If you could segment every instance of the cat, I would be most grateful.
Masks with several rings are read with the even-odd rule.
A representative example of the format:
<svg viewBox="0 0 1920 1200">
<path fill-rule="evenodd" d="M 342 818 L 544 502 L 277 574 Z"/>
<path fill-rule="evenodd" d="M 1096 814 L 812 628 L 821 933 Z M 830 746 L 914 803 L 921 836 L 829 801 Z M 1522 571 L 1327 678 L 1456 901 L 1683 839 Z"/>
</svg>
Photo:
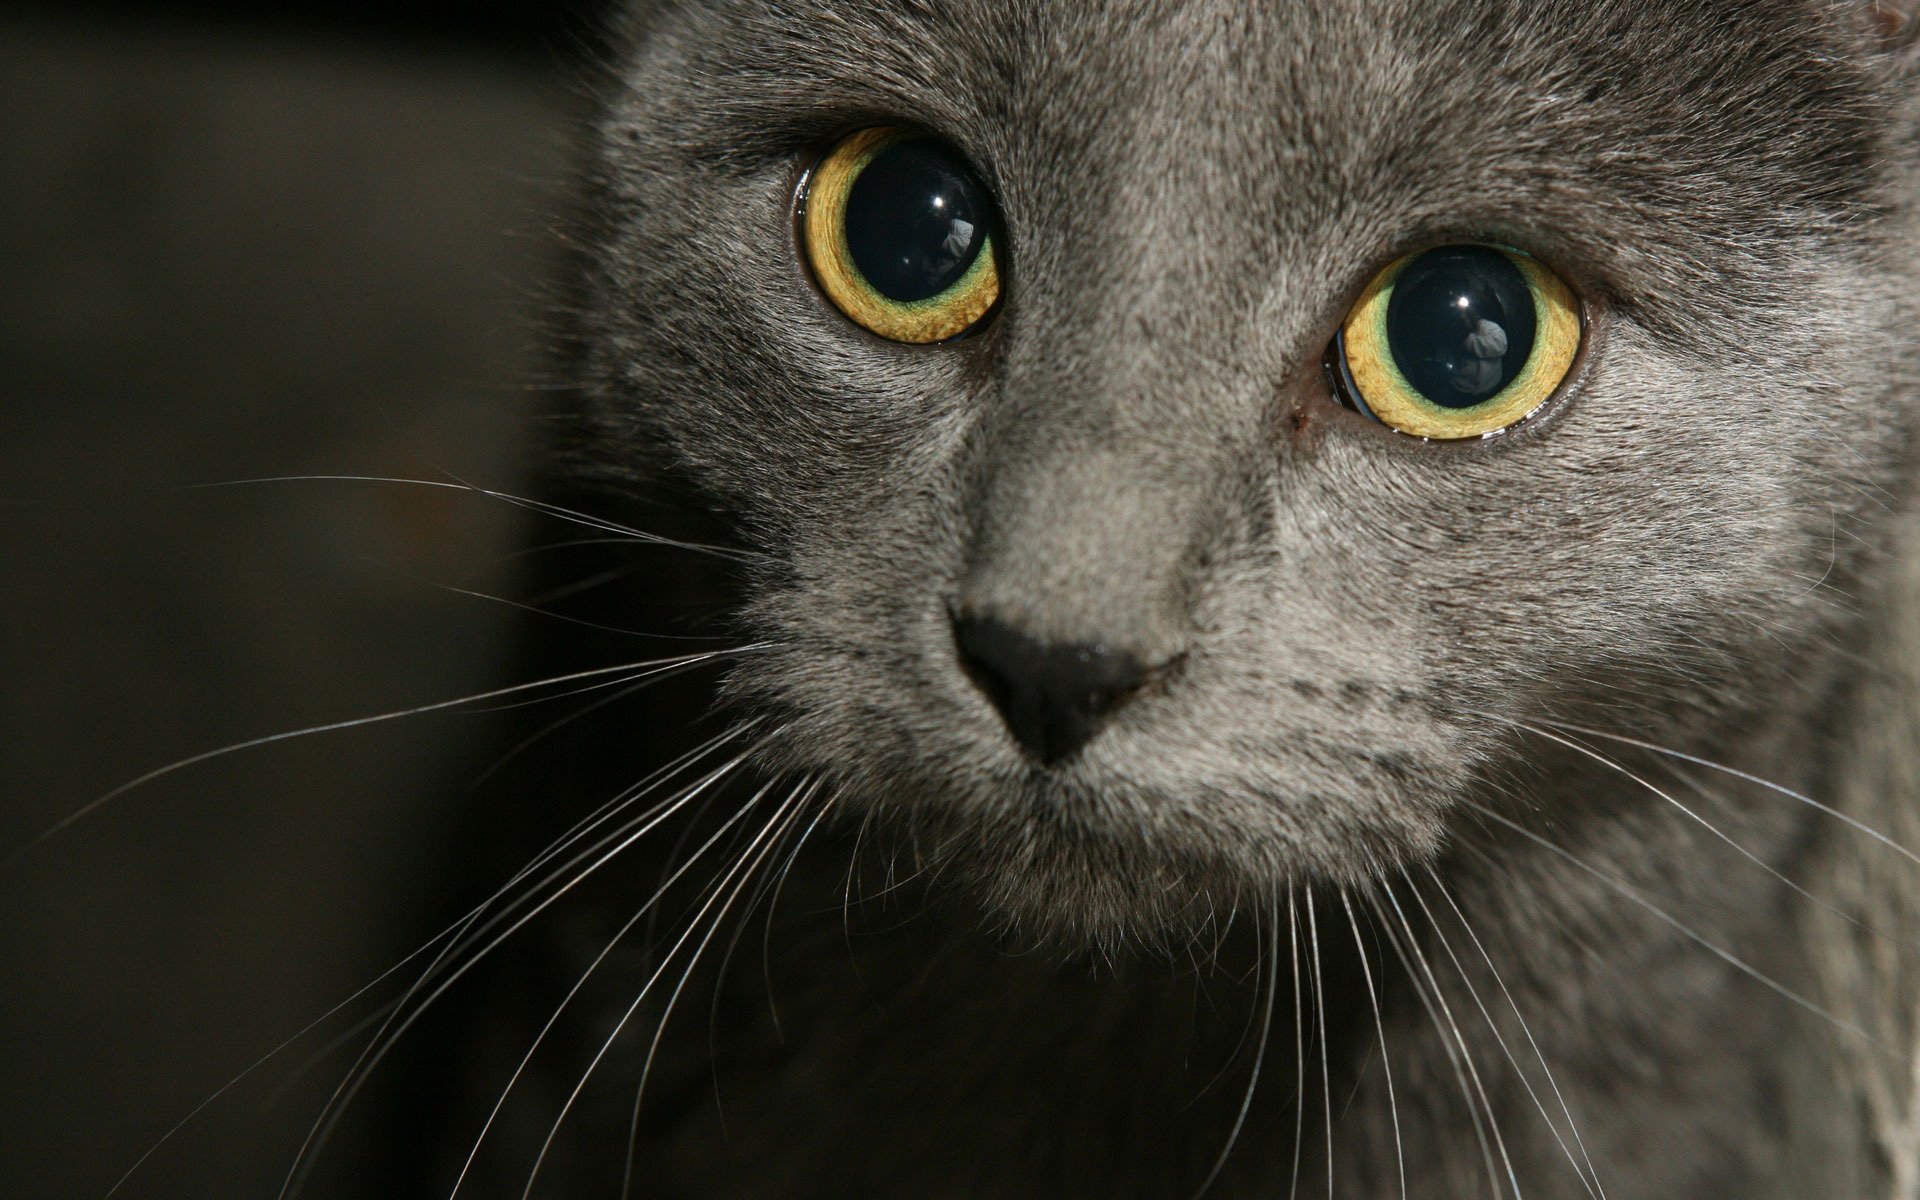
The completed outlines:
<svg viewBox="0 0 1920 1200">
<path fill-rule="evenodd" d="M 631 7 L 588 151 L 570 351 L 580 385 L 547 502 L 612 564 L 555 566 L 526 653 L 544 674 L 600 689 L 558 728 L 543 716 L 462 823 L 476 881 L 521 871 L 406 998 L 389 1040 L 406 1050 L 381 1194 L 719 1196 L 1911 1197 L 1920 1193 L 1920 910 L 1920 556 L 1912 493 L 1919 417 L 1912 14 L 1868 2 L 1349 0 L 1311 6 L 1110 0 L 706 0 Z"/>
</svg>

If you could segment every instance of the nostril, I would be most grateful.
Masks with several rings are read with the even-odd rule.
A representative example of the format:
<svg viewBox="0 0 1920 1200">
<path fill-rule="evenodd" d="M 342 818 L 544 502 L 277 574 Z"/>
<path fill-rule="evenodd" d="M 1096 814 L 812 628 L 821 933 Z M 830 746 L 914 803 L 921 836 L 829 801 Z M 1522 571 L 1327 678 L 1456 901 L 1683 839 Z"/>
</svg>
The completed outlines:
<svg viewBox="0 0 1920 1200">
<path fill-rule="evenodd" d="M 1109 715 L 1128 700 L 1146 680 L 1150 670 L 1134 655 L 1095 643 L 1058 643 L 1042 641 L 996 618 L 964 615 L 954 620 L 955 641 L 963 669 L 1000 712 L 1010 732 L 1032 758 L 1047 766 L 1071 756 L 1097 733 Z"/>
</svg>

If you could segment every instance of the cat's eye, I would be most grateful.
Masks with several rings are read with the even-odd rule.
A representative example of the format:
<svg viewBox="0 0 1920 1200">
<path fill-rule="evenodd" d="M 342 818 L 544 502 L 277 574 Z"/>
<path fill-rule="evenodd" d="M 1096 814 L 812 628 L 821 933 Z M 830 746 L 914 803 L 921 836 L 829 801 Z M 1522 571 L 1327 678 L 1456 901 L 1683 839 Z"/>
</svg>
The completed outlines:
<svg viewBox="0 0 1920 1200">
<path fill-rule="evenodd" d="M 1471 439 L 1501 432 L 1531 417 L 1556 394 L 1578 356 L 1583 330 L 1580 306 L 1566 283 L 1536 259 L 1502 246 L 1456 243 L 1400 258 L 1374 278 L 1349 312 L 1331 350 L 1329 367 L 1344 403 L 1403 433 L 1429 440 Z"/>
<path fill-rule="evenodd" d="M 883 338 L 923 345 L 953 338 L 981 326 L 998 303 L 1001 287 L 996 241 L 997 209 L 984 183 L 956 150 L 932 136 L 895 128 L 877 127 L 858 131 L 839 141 L 809 173 L 800 197 L 799 235 L 803 253 L 822 293 L 851 320 Z"/>
</svg>

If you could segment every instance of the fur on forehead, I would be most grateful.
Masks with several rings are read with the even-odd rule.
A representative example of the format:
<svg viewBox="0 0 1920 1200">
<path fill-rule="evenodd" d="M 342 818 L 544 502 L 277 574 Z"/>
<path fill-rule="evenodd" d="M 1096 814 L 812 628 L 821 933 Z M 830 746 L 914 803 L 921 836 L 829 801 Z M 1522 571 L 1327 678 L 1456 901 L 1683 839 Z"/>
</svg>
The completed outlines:
<svg viewBox="0 0 1920 1200">
<path fill-rule="evenodd" d="M 1646 303 L 1645 319 L 1685 338 L 1700 331 L 1699 312 L 1666 312 L 1662 298 L 1682 294 L 1732 309 L 1768 300 L 1783 245 L 1858 237 L 1879 207 L 1873 164 L 1887 157 L 1888 74 L 1878 69 L 1874 15 L 1887 5 L 1620 0 L 1489 3 L 1485 0 L 1355 0 L 1335 5 L 1252 5 L 1225 0 L 1077 0 L 1049 3 L 794 0 L 778 3 L 720 2 L 648 9 L 636 18 L 627 94 L 612 115 L 634 141 L 702 169 L 756 173 L 843 129 L 877 121 L 923 125 L 958 143 L 996 187 L 1014 228 L 1061 178 L 1082 182 L 1125 173 L 1127 186 L 1152 192 L 1150 172 L 1243 193 L 1247 213 L 1284 226 L 1287 212 L 1383 222 L 1376 240 L 1404 237 L 1421 221 L 1467 223 L 1494 235 L 1515 210 L 1534 217 L 1533 243 L 1597 265 L 1624 297 Z M 1236 164 L 1215 181 L 1208 163 Z M 1275 229 L 1297 241 L 1308 229 Z"/>
</svg>

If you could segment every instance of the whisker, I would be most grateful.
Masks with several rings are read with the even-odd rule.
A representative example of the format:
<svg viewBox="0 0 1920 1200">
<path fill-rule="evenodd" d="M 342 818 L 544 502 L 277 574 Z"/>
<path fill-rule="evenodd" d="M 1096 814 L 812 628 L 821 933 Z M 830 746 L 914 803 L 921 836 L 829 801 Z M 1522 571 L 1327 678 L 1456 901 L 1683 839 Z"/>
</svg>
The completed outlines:
<svg viewBox="0 0 1920 1200">
<path fill-rule="evenodd" d="M 642 543 L 696 551 L 743 561 L 764 558 L 764 555 L 722 547 L 680 541 L 649 533 L 545 501 L 521 497 L 458 480 L 425 480 L 402 477 L 347 474 L 308 474 L 249 478 L 183 485 L 181 490 L 212 490 L 284 483 L 311 482 L 341 482 L 412 486 L 458 491 L 504 502 L 514 506 L 575 523 L 601 532 L 615 534 Z"/>
<path fill-rule="evenodd" d="M 1388 925 L 1388 944 L 1393 946 L 1437 1032 L 1467 1106 L 1483 1159 L 1490 1191 L 1496 1200 L 1501 1198 L 1500 1173 L 1494 1159 L 1495 1146 L 1503 1163 L 1508 1159 L 1497 1121 L 1478 1078 L 1477 1068 L 1427 960 L 1420 951 L 1414 931 L 1385 878 L 1380 879 L 1381 893 L 1388 899 L 1399 922 L 1399 931 Z M 1518 1194 L 1517 1179 L 1513 1189 Z M 1513 1174 L 1508 1162 L 1509 1178 Z"/>
<path fill-rule="evenodd" d="M 1321 1050 L 1321 1076 L 1328 1177 L 1328 1196 L 1331 1200 L 1335 1184 L 1334 1171 L 1332 1095 L 1330 1081 L 1330 1034 L 1324 993 L 1322 960 L 1317 928 L 1317 907 L 1312 893 L 1308 892 L 1306 898 L 1310 952 L 1309 964 L 1315 1002 L 1316 1024 Z"/>
<path fill-rule="evenodd" d="M 605 624 L 558 612 L 543 606 L 448 583 L 402 575 L 411 581 L 447 593 L 500 605 L 549 620 L 621 636 L 654 640 L 711 640 L 701 635 L 666 634 Z"/>
<path fill-rule="evenodd" d="M 1464 802 L 1477 811 L 1599 880 L 1676 931 L 1744 974 L 1798 1006 L 1824 1019 L 1889 1055 L 1898 1053 L 1856 1025 L 1841 1018 L 1750 965 L 1729 951 L 1706 938 L 1655 904 L 1626 882 L 1597 869 L 1561 847 L 1492 810 L 1469 800 Z"/>
<path fill-rule="evenodd" d="M 1301 1163 L 1304 1149 L 1304 1115 L 1307 1089 L 1304 1020 L 1304 993 L 1301 982 L 1297 904 L 1294 889 L 1288 888 L 1288 907 L 1291 969 L 1296 1046 L 1295 1099 L 1295 1137 L 1290 1176 L 1289 1200 L 1297 1196 Z"/>
<path fill-rule="evenodd" d="M 578 821 L 512 877 L 485 902 L 490 905 L 523 880 L 529 877 L 645 796 L 717 749 L 751 734 L 765 724 L 765 718 L 755 717 L 721 732 L 700 745 L 677 756 L 624 789 L 611 800 Z M 562 875 L 623 834 L 615 833 L 560 867 L 557 873 Z M 735 760 L 742 761 L 765 747 L 769 739 L 762 738 Z M 670 800 L 636 819 L 644 820 L 661 810 Z"/>
<path fill-rule="evenodd" d="M 191 767 L 240 752 L 290 740 L 361 727 L 439 711 L 453 710 L 491 700 L 591 679 L 601 679 L 626 673 L 630 676 L 606 686 L 615 686 L 644 676 L 631 673 L 652 671 L 702 656 L 681 656 L 669 659 L 595 668 L 383 713 L 304 727 L 236 742 L 175 761 L 122 784 L 82 806 L 0 860 L 0 873 L 12 868 L 23 857 L 114 800 L 138 788 Z"/>
<path fill-rule="evenodd" d="M 850 904 L 864 907 L 883 901 L 886 897 L 909 886 L 929 873 L 945 866 L 944 861 L 937 866 L 929 861 L 920 861 L 912 872 L 903 875 L 898 872 L 897 851 L 894 859 L 889 860 L 885 885 L 877 891 L 861 893 L 857 899 L 850 899 Z"/>
<path fill-rule="evenodd" d="M 1261 979 L 1261 968 L 1265 966 L 1266 945 L 1258 939 L 1263 930 L 1256 919 L 1254 925 L 1256 936 L 1256 961 L 1253 973 L 1257 1002 L 1248 1011 L 1239 1036 L 1222 1063 L 1205 1084 L 1177 1110 L 1180 1115 L 1196 1106 L 1230 1074 L 1248 1044 L 1256 1040 L 1261 1020 L 1260 1005 L 1257 1000 Z M 1205 935 L 1198 930 L 1189 935 L 1182 949 L 1194 973 L 1196 1012 L 1203 998 L 1210 1014 L 1220 1016 L 1220 1008 L 1207 988 L 1207 962 L 1220 969 L 1220 955 L 1226 928 L 1240 916 L 1236 908 L 1217 931 L 1208 959 L 1203 962 L 1198 951 Z M 1215 921 L 1215 912 L 1210 903 L 1206 921 Z M 1277 922 L 1277 892 L 1271 901 Z M 1274 931 L 1274 954 L 1277 958 L 1277 924 Z M 1274 983 L 1277 987 L 1277 960 Z"/>
<path fill-rule="evenodd" d="M 556 1006 L 514 1068 L 482 1125 L 448 1195 L 448 1200 L 454 1200 L 469 1175 L 487 1136 L 530 1063 L 578 994 L 619 944 L 676 882 L 716 844 L 730 829 L 754 810 L 775 784 L 770 781 L 751 797 L 696 850 L 608 940 Z"/>
<path fill-rule="evenodd" d="M 1587 1162 L 1585 1170 L 1547 1111 L 1525 1070 L 1513 1053 L 1492 1014 L 1488 1009 L 1422 893 L 1411 877 L 1403 876 L 1410 894 L 1415 898 L 1442 948 L 1455 967 L 1458 976 L 1481 1015 L 1501 1052 L 1554 1138 L 1589 1196 L 1597 1196 L 1594 1186 L 1585 1172 L 1591 1169 L 1591 1161 Z M 1551 1080 L 1551 1071 L 1535 1043 L 1535 1054 Z M 1571 1125 L 1571 1113 L 1565 1113 Z"/>
<path fill-rule="evenodd" d="M 560 874 L 610 845 L 597 859 L 535 904 L 533 890 L 496 914 L 457 947 L 445 952 L 413 985 L 399 1003 L 402 1009 L 433 980 L 440 963 L 471 947 L 522 908 L 527 908 L 509 925 L 453 969 L 400 1020 L 383 1026 L 336 1090 L 302 1146 L 280 1194 L 280 1200 L 296 1196 L 305 1179 L 305 1167 L 379 1063 L 434 1003 L 497 947 L 583 881 L 748 760 L 764 744 L 765 740 L 713 771 L 678 796 L 612 834 L 575 859 Z"/>
<path fill-rule="evenodd" d="M 1380 998 L 1374 980 L 1366 947 L 1349 894 L 1342 887 L 1340 895 L 1355 941 L 1372 1010 L 1385 1078 L 1388 1103 L 1393 1130 L 1400 1195 L 1402 1200 L 1407 1198 L 1405 1158 L 1390 1058 L 1385 1037 Z"/>
<path fill-rule="evenodd" d="M 719 1102 L 717 1073 L 718 1051 L 712 1040 L 712 1036 L 719 1023 L 722 992 L 727 972 L 754 912 L 770 892 L 775 892 L 779 883 L 784 882 L 784 872 L 775 871 L 759 881 L 748 900 L 715 974 L 712 1007 L 709 1016 L 709 1055 L 716 1065 L 716 1106 Z M 808 789 L 807 794 L 799 799 L 799 807 L 804 810 L 824 785 L 824 780 L 809 778 L 802 779 L 802 786 Z M 798 816 L 773 844 L 772 853 L 777 856 L 786 846 L 786 840 L 798 824 Z M 801 835 L 801 842 L 815 828 L 827 809 L 823 804 Z M 722 1131 L 724 1137 L 724 1113 L 721 1113 Z M 787 856 L 787 866 L 791 866 L 792 854 Z M 796 843 L 792 853 L 797 853 L 799 847 Z M 776 1034 L 778 1029 L 777 1014 L 775 1020 Z"/>
<path fill-rule="evenodd" d="M 685 663 L 671 666 L 580 708 L 542 727 L 515 744 L 485 767 L 471 782 L 469 787 L 478 789 L 519 755 L 543 739 L 569 724 L 633 695 L 664 678 L 722 658 L 737 656 L 768 647 L 766 642 L 713 652 L 707 657 L 697 657 Z M 723 734 L 722 738 L 741 732 L 737 729 Z"/>
<path fill-rule="evenodd" d="M 501 566 L 527 558 L 563 550 L 602 546 L 628 546 L 649 544 L 644 542 L 638 542 L 630 535 L 612 535 L 599 537 L 578 537 L 529 545 L 493 557 L 492 562 Z"/>
<path fill-rule="evenodd" d="M 1829 511 L 1830 523 L 1829 539 L 1830 543 L 1828 563 L 1819 578 L 1791 600 L 1797 602 L 1819 590 L 1834 573 L 1838 558 L 1839 518 L 1838 508 Z"/>
<path fill-rule="evenodd" d="M 623 679 L 602 680 L 578 684 L 552 694 L 530 698 L 503 700 L 497 703 L 473 707 L 464 711 L 474 715 L 487 715 L 529 708 L 633 683 L 649 686 L 688 669 L 715 660 L 766 649 L 767 644 L 751 644 L 720 650 L 712 650 L 653 661 L 647 668 Z"/>
<path fill-rule="evenodd" d="M 456 922 L 391 966 L 376 977 L 264 1053 L 204 1098 L 170 1127 L 138 1157 L 103 1195 L 102 1200 L 112 1200 L 140 1171 L 149 1161 L 204 1112 L 241 1083 L 320 1027 L 447 938 L 459 936 L 460 923 Z M 377 1021 L 398 1002 L 394 1001 L 381 1006 L 371 1017 L 357 1025 L 344 1036 L 351 1037 L 363 1031 L 372 1021 Z"/>
<path fill-rule="evenodd" d="M 869 808 L 864 814 L 856 831 L 845 877 L 842 898 L 842 916 L 843 936 L 850 958 L 854 956 L 851 925 L 855 876 L 860 862 L 861 852 L 875 817 L 875 810 Z"/>
<path fill-rule="evenodd" d="M 763 976 L 766 982 L 770 1014 L 773 1024 L 776 1040 L 783 1040 L 779 1015 L 774 1001 L 770 949 L 772 930 L 778 905 L 786 883 L 803 847 L 833 806 L 835 797 L 830 796 L 821 806 L 795 845 L 782 867 L 768 907 L 762 938 L 762 956 Z"/>
<path fill-rule="evenodd" d="M 1892 935 L 1885 934 L 1809 891 L 1769 863 L 1763 860 L 1671 794 L 1622 764 L 1577 741 L 1513 719 L 1509 724 L 1578 752 L 1625 777 L 1675 808 L 1788 889 L 1830 914 L 1864 932 L 1897 945 L 1906 945 Z"/>
<path fill-rule="evenodd" d="M 539 1173 L 566 1119 L 594 1073 L 679 951 L 697 931 L 700 921 L 725 892 L 728 896 L 700 944 L 702 949 L 745 886 L 744 872 L 751 869 L 749 861 L 754 850 L 773 828 L 797 796 L 797 791 L 770 819 L 769 824 L 710 889 L 707 900 L 689 921 L 686 929 L 669 950 L 586 1067 L 577 1083 L 563 1103 L 537 1154 L 522 1194 L 522 1200 L 530 1200 Z M 740 878 L 740 884 L 727 894 L 728 886 Z M 697 949 L 692 960 L 698 962 Z"/>
<path fill-rule="evenodd" d="M 1541 718 L 1542 722 L 1560 729 L 1630 745 L 1731 776 L 1756 785 L 1798 802 L 1837 820 L 1883 845 L 1920 867 L 1920 854 L 1902 845 L 1887 835 L 1848 814 L 1785 786 L 1736 768 L 1685 752 L 1627 736 L 1555 720 Z"/>
<path fill-rule="evenodd" d="M 538 608 L 591 591 L 614 581 L 629 577 L 643 569 L 638 564 L 627 564 L 606 569 L 561 585 L 554 586 L 530 598 L 528 602 Z"/>
<path fill-rule="evenodd" d="M 1488 968 L 1496 984 L 1502 992 L 1543 1070 L 1550 1088 L 1566 1120 L 1594 1188 L 1601 1200 L 1605 1200 L 1605 1190 L 1581 1136 L 1578 1125 L 1548 1063 L 1516 1001 L 1487 950 L 1437 872 L 1429 864 L 1427 870 L 1441 896 L 1452 910 Z"/>
<path fill-rule="evenodd" d="M 1250 1111 L 1268 1047 L 1272 1016 L 1278 985 L 1279 960 L 1278 955 L 1278 893 L 1270 896 L 1269 919 L 1265 930 L 1266 940 L 1271 942 L 1270 950 L 1263 944 L 1265 962 L 1266 996 L 1262 1009 L 1260 1031 L 1250 1077 L 1228 1138 L 1205 1180 L 1194 1194 L 1194 1200 L 1198 1200 L 1209 1191 L 1220 1175 L 1241 1134 Z"/>
<path fill-rule="evenodd" d="M 740 726 L 723 732 L 651 773 L 575 825 L 525 867 L 496 894 L 495 899 L 607 823 L 687 767 L 728 742 L 736 741 L 764 724 L 764 718 L 753 718 Z M 564 875 L 615 842 L 621 842 L 615 853 L 683 808 L 697 795 L 710 793 L 722 777 L 762 751 L 779 733 L 775 730 L 693 785 L 692 791 L 658 805 L 621 826 L 549 874 L 549 881 Z M 563 893 L 603 865 L 604 859 L 588 868 L 561 889 Z M 511 903 L 501 916 L 532 897 Z M 647 828 L 635 830 L 644 822 Z"/>
<path fill-rule="evenodd" d="M 165 1146 L 209 1107 L 249 1077 L 443 941 L 463 939 L 478 918 L 507 891 L 561 852 L 580 834 L 590 830 L 598 812 L 571 829 L 488 898 L 459 917 L 382 972 L 273 1047 L 202 1100 L 170 1128 L 139 1157 L 102 1197 L 110 1200 Z M 404 1001 L 404 997 L 386 1001 L 320 1052 L 321 1056 L 357 1037 L 395 1011 Z M 727 731 L 671 762 L 648 779 L 664 776 L 753 726 Z M 600 811 L 604 812 L 639 797 L 650 781 L 644 780 Z M 446 957 L 443 952 L 425 969 L 428 975 Z"/>
<path fill-rule="evenodd" d="M 665 1032 L 680 997 L 731 907 L 745 890 L 754 873 L 777 853 L 822 785 L 822 780 L 804 780 L 770 821 L 767 829 L 774 835 L 764 839 L 754 862 L 748 866 L 732 896 L 719 912 L 689 959 L 678 983 L 666 1002 L 643 1064 L 630 1117 L 626 1179 L 623 1184 L 623 1197 L 630 1194 L 632 1172 L 636 1161 L 639 1121 L 645 1090 Z M 750 917 L 754 901 L 750 898 L 736 931 L 744 927 Z M 714 983 L 717 990 L 723 981 L 724 963 Z M 716 1101 L 718 1097 L 718 1078 L 715 1074 Z"/>
</svg>

